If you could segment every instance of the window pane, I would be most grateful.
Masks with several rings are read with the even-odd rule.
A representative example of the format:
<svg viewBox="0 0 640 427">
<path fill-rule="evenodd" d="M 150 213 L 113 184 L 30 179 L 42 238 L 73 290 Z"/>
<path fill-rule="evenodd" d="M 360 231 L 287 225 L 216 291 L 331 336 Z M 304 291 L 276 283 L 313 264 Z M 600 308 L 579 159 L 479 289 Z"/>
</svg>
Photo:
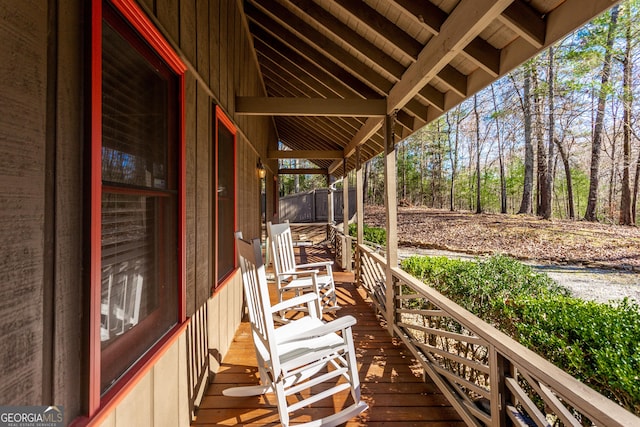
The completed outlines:
<svg viewBox="0 0 640 427">
<path fill-rule="evenodd" d="M 118 350 L 116 360 L 104 360 L 103 366 L 102 385 L 103 390 L 123 373 L 168 330 L 176 323 L 178 302 L 177 291 L 176 234 L 172 231 L 176 229 L 176 218 L 174 214 L 176 206 L 175 197 L 154 197 L 104 193 L 102 199 L 102 278 L 101 301 L 101 339 L 103 352 L 107 351 L 111 345 L 117 348 L 118 340 L 126 341 L 126 348 Z M 133 335 L 135 340 L 127 340 L 126 335 Z"/>
<path fill-rule="evenodd" d="M 102 169 L 103 181 L 164 189 L 166 188 L 168 125 L 167 121 L 168 101 L 168 83 L 165 77 L 109 25 L 104 25 L 103 59 L 103 132 Z"/>
<path fill-rule="evenodd" d="M 218 282 L 234 270 L 235 264 L 234 228 L 235 226 L 235 200 L 234 177 L 235 173 L 234 156 L 234 137 L 233 133 L 219 122 L 218 131 L 218 249 Z"/>
<path fill-rule="evenodd" d="M 102 135 L 102 224 L 101 249 L 102 263 L 101 298 L 101 391 L 105 392 L 168 331 L 178 322 L 178 245 L 177 154 L 176 109 L 169 106 L 177 106 L 176 87 L 177 79 L 160 59 L 126 25 L 111 17 L 103 26 Z"/>
</svg>

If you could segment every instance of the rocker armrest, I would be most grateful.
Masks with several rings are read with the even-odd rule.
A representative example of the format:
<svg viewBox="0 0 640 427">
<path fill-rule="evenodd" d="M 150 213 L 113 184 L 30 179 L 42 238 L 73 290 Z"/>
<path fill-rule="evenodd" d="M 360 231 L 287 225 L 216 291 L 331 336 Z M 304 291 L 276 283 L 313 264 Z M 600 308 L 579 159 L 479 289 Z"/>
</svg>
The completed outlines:
<svg viewBox="0 0 640 427">
<path fill-rule="evenodd" d="M 357 323 L 357 320 L 352 315 L 345 315 L 347 316 L 340 317 L 334 320 L 312 329 L 298 333 L 288 337 L 280 343 L 290 342 L 298 340 L 313 338 L 322 336 L 344 330 L 351 327 Z"/>
<path fill-rule="evenodd" d="M 276 304 L 271 307 L 272 314 L 284 310 L 312 302 L 318 299 L 318 294 L 311 292 L 309 292 L 286 300 Z"/>
<path fill-rule="evenodd" d="M 302 270 L 294 269 L 296 270 L 291 270 L 283 272 L 278 274 L 278 276 L 286 276 L 284 277 L 293 276 L 312 276 L 317 275 L 321 272 L 320 271 L 316 269 L 310 270 Z"/>
<path fill-rule="evenodd" d="M 334 261 L 320 261 L 322 262 L 318 262 L 303 264 L 298 264 L 297 263 L 296 268 L 308 268 L 325 267 L 333 265 Z"/>
</svg>

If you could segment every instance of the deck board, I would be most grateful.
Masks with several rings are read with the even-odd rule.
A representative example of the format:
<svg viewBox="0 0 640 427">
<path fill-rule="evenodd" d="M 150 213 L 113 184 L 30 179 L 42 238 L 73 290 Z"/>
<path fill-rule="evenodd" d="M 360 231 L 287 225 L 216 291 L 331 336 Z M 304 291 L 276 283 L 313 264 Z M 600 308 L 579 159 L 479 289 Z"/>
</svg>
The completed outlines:
<svg viewBox="0 0 640 427">
<path fill-rule="evenodd" d="M 415 426 L 438 427 L 465 425 L 431 380 L 423 380 L 421 368 L 408 349 L 397 339 L 392 339 L 375 314 L 372 303 L 367 299 L 365 291 L 354 286 L 352 273 L 337 271 L 335 275 L 339 303 L 342 308 L 336 315 L 353 315 L 359 321 L 353 329 L 361 384 L 362 398 L 370 406 L 367 411 L 345 424 L 347 427 L 364 426 L 410 427 Z M 244 398 L 222 396 L 222 389 L 240 385 L 258 384 L 256 361 L 248 322 L 243 322 L 237 331 L 229 350 L 212 382 L 207 390 L 197 413 L 197 418 L 191 426 L 271 426 L 279 425 L 277 409 L 272 395 Z M 332 405 L 328 402 L 320 402 L 311 408 L 298 411 L 292 421 L 292 425 L 312 420 L 310 415 L 325 416 L 334 412 L 333 406 L 339 408 L 352 402 L 346 393 L 335 398 Z M 324 258 L 324 254 L 312 248 L 302 248 L 302 259 L 311 262 Z"/>
</svg>

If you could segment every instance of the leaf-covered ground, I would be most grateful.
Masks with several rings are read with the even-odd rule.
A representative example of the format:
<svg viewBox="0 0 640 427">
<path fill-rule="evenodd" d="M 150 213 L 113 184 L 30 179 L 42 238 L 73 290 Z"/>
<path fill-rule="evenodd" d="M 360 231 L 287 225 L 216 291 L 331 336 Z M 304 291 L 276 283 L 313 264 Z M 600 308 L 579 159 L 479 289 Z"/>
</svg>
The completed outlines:
<svg viewBox="0 0 640 427">
<path fill-rule="evenodd" d="M 398 233 L 399 245 L 445 250 L 474 254 L 485 254 L 502 253 L 521 259 L 553 263 L 579 264 L 609 268 L 618 268 L 640 271 L 640 228 L 628 227 L 581 221 L 557 220 L 545 221 L 532 216 L 491 214 L 474 214 L 466 212 L 453 212 L 417 207 L 399 207 L 398 212 Z M 365 223 L 370 226 L 385 227 L 385 212 L 383 207 L 368 205 L 365 209 Z"/>
</svg>

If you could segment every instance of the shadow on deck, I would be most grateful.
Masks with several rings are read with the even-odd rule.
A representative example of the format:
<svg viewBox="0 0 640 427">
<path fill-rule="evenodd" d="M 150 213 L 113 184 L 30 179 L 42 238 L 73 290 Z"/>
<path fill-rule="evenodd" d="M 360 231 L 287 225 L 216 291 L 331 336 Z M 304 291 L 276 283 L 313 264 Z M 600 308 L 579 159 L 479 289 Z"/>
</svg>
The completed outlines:
<svg viewBox="0 0 640 427">
<path fill-rule="evenodd" d="M 342 308 L 336 315 L 353 315 L 359 321 L 353 330 L 362 389 L 362 397 L 370 408 L 360 416 L 349 421 L 345 426 L 425 426 L 430 427 L 463 426 L 464 424 L 434 383 L 428 378 L 424 381 L 421 367 L 408 350 L 398 339 L 391 338 L 375 312 L 364 290 L 355 286 L 353 273 L 334 271 L 339 302 Z M 256 361 L 248 322 L 243 322 L 237 331 L 229 350 L 202 401 L 193 426 L 264 426 L 279 425 L 279 419 L 272 395 L 244 398 L 222 396 L 222 389 L 240 385 L 258 384 Z M 310 421 L 310 414 L 327 415 L 335 411 L 326 402 L 324 407 L 318 406 L 298 411 L 292 421 L 292 425 Z M 303 247 L 299 250 L 301 262 L 310 262 L 329 258 L 325 248 Z M 334 399 L 333 405 L 338 409 L 349 402 L 346 393 L 344 399 Z M 275 288 L 271 296 L 275 298 Z"/>
</svg>

